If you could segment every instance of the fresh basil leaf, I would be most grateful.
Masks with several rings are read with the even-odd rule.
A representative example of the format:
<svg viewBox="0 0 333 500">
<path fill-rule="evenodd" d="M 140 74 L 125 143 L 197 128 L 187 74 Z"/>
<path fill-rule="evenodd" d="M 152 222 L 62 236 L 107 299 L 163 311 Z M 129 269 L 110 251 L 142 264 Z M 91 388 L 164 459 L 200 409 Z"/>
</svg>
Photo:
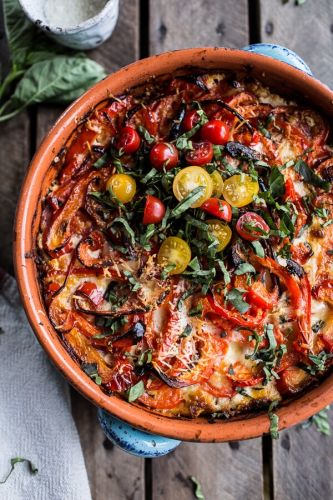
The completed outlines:
<svg viewBox="0 0 333 500">
<path fill-rule="evenodd" d="M 197 133 L 201 127 L 201 123 L 196 124 L 192 129 L 187 132 L 183 134 L 176 140 L 175 144 L 177 148 L 181 150 L 186 149 L 192 149 L 192 146 L 191 141 L 187 140 L 189 139 Z"/>
<path fill-rule="evenodd" d="M 217 262 L 220 268 L 223 275 L 224 280 L 225 284 L 226 285 L 230 284 L 231 280 L 230 274 L 229 273 L 226 268 L 224 262 L 221 260 L 219 258 Z"/>
<path fill-rule="evenodd" d="M 130 237 L 131 245 L 134 247 L 136 243 L 135 238 L 135 234 L 134 232 L 127 221 L 122 217 L 118 217 L 114 219 L 111 224 L 110 226 L 111 228 L 114 223 L 120 223 L 124 226 L 125 230 L 129 236 Z"/>
<path fill-rule="evenodd" d="M 35 104 L 43 102 L 66 103 L 78 97 L 90 87 L 97 82 L 106 76 L 103 68 L 96 62 L 87 58 L 64 56 L 59 55 L 47 60 L 36 63 L 27 70 L 17 85 L 15 90 L 10 99 L 0 108 L 0 122 L 8 119 L 17 114 L 31 104 Z"/>
<path fill-rule="evenodd" d="M 139 290 L 141 287 L 141 283 L 137 281 L 137 280 L 130 271 L 125 271 L 127 270 L 123 271 L 129 282 L 132 285 L 131 290 L 133 292 Z"/>
<path fill-rule="evenodd" d="M 146 128 L 140 125 L 137 128 L 137 129 L 140 134 L 145 140 L 148 144 L 152 144 L 155 142 L 155 138 L 150 134 Z"/>
<path fill-rule="evenodd" d="M 324 180 L 315 173 L 307 164 L 304 160 L 298 160 L 296 164 L 294 165 L 294 169 L 298 172 L 305 182 L 313 185 L 314 186 L 319 187 L 327 191 L 330 187 L 330 182 Z"/>
<path fill-rule="evenodd" d="M 203 190 L 204 191 L 205 187 L 201 186 L 199 186 L 194 189 L 193 189 L 189 195 L 180 202 L 176 206 L 172 211 L 172 217 L 178 217 L 184 212 L 190 208 L 192 204 L 196 202 L 202 195 Z"/>
<path fill-rule="evenodd" d="M 322 410 L 318 413 L 311 417 L 305 422 L 301 425 L 303 429 L 309 428 L 312 424 L 314 424 L 317 431 L 327 436 L 330 436 L 331 434 L 330 424 L 328 420 L 328 410 L 330 410 L 330 406 L 328 406 Z"/>
<path fill-rule="evenodd" d="M 98 371 L 97 363 L 82 363 L 81 365 L 81 369 L 93 380 L 94 380 L 97 385 L 101 385 L 102 381 L 101 377 L 99 376 Z"/>
<path fill-rule="evenodd" d="M 262 245 L 259 241 L 253 241 L 251 243 L 255 251 L 256 255 L 258 255 L 258 257 L 263 258 L 265 257 L 265 254 L 264 249 Z"/>
<path fill-rule="evenodd" d="M 132 402 L 136 400 L 142 395 L 143 395 L 145 391 L 144 383 L 141 379 L 139 382 L 130 388 L 127 394 L 127 396 L 128 402 Z"/>
<path fill-rule="evenodd" d="M 270 422 L 270 434 L 273 440 L 274 439 L 278 439 L 279 437 L 278 425 L 279 423 L 279 417 L 272 411 L 277 407 L 278 403 L 277 401 L 272 401 L 270 405 L 268 410 L 268 414 Z"/>
<path fill-rule="evenodd" d="M 184 338 L 189 336 L 191 334 L 192 330 L 192 326 L 189 324 L 187 324 L 185 328 L 182 333 L 181 332 L 180 338 Z"/>
<path fill-rule="evenodd" d="M 247 312 L 251 306 L 244 300 L 243 295 L 244 297 L 244 292 L 236 288 L 235 288 L 228 292 L 226 296 L 226 300 L 230 302 L 239 312 L 243 314 Z"/>
<path fill-rule="evenodd" d="M 190 262 L 188 266 L 189 267 L 195 271 L 199 271 L 201 268 L 199 261 L 197 256 L 196 255 Z"/>
<path fill-rule="evenodd" d="M 109 158 L 109 154 L 108 153 L 104 153 L 98 160 L 96 160 L 92 166 L 97 169 L 99 169 L 105 166 Z"/>
<path fill-rule="evenodd" d="M 248 273 L 256 273 L 256 271 L 254 267 L 250 264 L 245 262 L 240 264 L 239 265 L 235 271 L 235 275 L 242 275 Z"/>
<path fill-rule="evenodd" d="M 146 184 L 155 177 L 158 172 L 155 168 L 153 168 L 139 181 L 143 184 Z"/>
<path fill-rule="evenodd" d="M 190 476 L 190 478 L 194 485 L 194 494 L 196 499 L 199 500 L 205 500 L 205 497 L 202 491 L 202 490 L 201 486 L 199 482 L 194 476 Z"/>
<path fill-rule="evenodd" d="M 269 181 L 270 191 L 273 198 L 275 199 L 282 196 L 285 192 L 285 183 L 283 174 L 280 171 L 278 167 L 273 167 L 270 174 Z"/>
<path fill-rule="evenodd" d="M 10 470 L 3 480 L 0 481 L 0 484 L 5 484 L 8 479 L 14 470 L 16 464 L 19 463 L 26 462 L 28 465 L 30 472 L 30 473 L 34 475 L 38 473 L 38 468 L 34 465 L 32 461 L 28 459 L 20 457 L 15 457 L 10 459 L 11 470 L 10 468 Z"/>
</svg>

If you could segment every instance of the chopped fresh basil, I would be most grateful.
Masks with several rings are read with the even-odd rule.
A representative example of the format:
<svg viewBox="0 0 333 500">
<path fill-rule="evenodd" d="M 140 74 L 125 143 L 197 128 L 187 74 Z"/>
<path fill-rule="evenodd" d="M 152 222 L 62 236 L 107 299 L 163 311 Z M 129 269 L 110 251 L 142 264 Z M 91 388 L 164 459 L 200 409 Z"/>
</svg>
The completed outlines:
<svg viewBox="0 0 333 500">
<path fill-rule="evenodd" d="M 200 316 L 202 312 L 203 308 L 202 304 L 200 302 L 197 306 L 189 311 L 189 316 L 191 317 L 196 316 Z"/>
<path fill-rule="evenodd" d="M 248 273 L 256 273 L 256 271 L 254 267 L 250 264 L 246 262 L 239 264 L 236 270 L 235 271 L 235 275 L 242 275 Z"/>
<path fill-rule="evenodd" d="M 250 306 L 244 299 L 244 292 L 239 289 L 235 288 L 228 292 L 226 296 L 226 300 L 232 304 L 239 312 L 243 314 L 247 312 L 250 307 Z"/>
<path fill-rule="evenodd" d="M 99 169 L 103 167 L 107 162 L 109 158 L 109 153 L 104 153 L 102 157 L 101 157 L 96 161 L 95 162 L 92 166 L 97 169 Z"/>
<path fill-rule="evenodd" d="M 191 287 L 191 288 L 183 293 L 179 299 L 177 303 L 177 309 L 180 310 L 182 309 L 184 301 L 194 293 L 195 289 L 195 287 Z"/>
<path fill-rule="evenodd" d="M 102 380 L 98 373 L 97 363 L 83 363 L 81 364 L 81 368 L 97 385 L 101 385 L 102 381 Z"/>
<path fill-rule="evenodd" d="M 271 139 L 271 135 L 269 131 L 259 122 L 258 123 L 258 128 L 259 130 L 265 138 Z"/>
<path fill-rule="evenodd" d="M 225 266 L 224 262 L 218 258 L 217 263 L 219 266 L 223 275 L 224 280 L 225 284 L 226 285 L 230 284 L 231 280 L 230 274 L 229 273 Z"/>
<path fill-rule="evenodd" d="M 333 219 L 329 219 L 329 220 L 322 224 L 322 228 L 323 226 L 324 228 L 332 224 L 333 224 Z"/>
<path fill-rule="evenodd" d="M 278 253 L 282 258 L 289 259 L 291 258 L 291 245 L 288 243 L 286 243 L 280 250 Z"/>
<path fill-rule="evenodd" d="M 150 134 L 146 128 L 140 125 L 137 128 L 137 129 L 140 134 L 145 140 L 148 144 L 152 144 L 155 142 L 155 138 Z"/>
<path fill-rule="evenodd" d="M 310 374 L 315 375 L 319 372 L 324 371 L 326 366 L 327 361 L 333 357 L 333 354 L 329 354 L 324 351 L 321 351 L 318 355 L 310 354 L 309 354 L 308 358 L 312 361 L 313 365 L 309 366 L 309 365 L 306 366 L 307 372 L 308 370 Z"/>
<path fill-rule="evenodd" d="M 314 424 L 317 431 L 327 436 L 330 436 L 331 434 L 330 424 L 328 420 L 328 410 L 330 410 L 330 406 L 327 406 L 327 407 L 308 419 L 307 421 L 302 424 L 302 428 L 305 429 L 309 428 L 310 426 Z"/>
<path fill-rule="evenodd" d="M 169 276 L 170 271 L 172 271 L 176 266 L 177 265 L 173 263 L 171 264 L 167 264 L 169 265 L 165 266 L 161 274 L 161 279 L 164 280 Z"/>
<path fill-rule="evenodd" d="M 269 180 L 270 192 L 273 198 L 275 199 L 281 197 L 285 192 L 285 186 L 284 177 L 283 175 L 277 167 L 273 167 L 270 174 Z"/>
<path fill-rule="evenodd" d="M 190 194 L 177 204 L 175 208 L 173 209 L 171 214 L 173 218 L 177 218 L 183 213 L 190 208 L 191 208 L 191 205 L 201 198 L 203 192 L 205 188 L 203 186 L 199 186 L 192 190 Z"/>
<path fill-rule="evenodd" d="M 183 134 L 176 140 L 175 144 L 177 148 L 177 149 L 181 150 L 188 149 L 192 149 L 192 142 L 188 140 L 195 135 L 199 130 L 201 127 L 201 123 L 196 124 L 192 129 L 187 132 Z"/>
<path fill-rule="evenodd" d="M 8 479 L 14 470 L 16 464 L 19 463 L 25 462 L 28 464 L 29 470 L 32 475 L 34 475 L 38 473 L 38 468 L 28 459 L 20 457 L 15 457 L 10 459 L 11 470 L 10 468 L 10 470 L 3 480 L 0 481 L 0 484 L 5 484 Z"/>
<path fill-rule="evenodd" d="M 202 491 L 202 490 L 201 486 L 199 482 L 194 476 L 190 476 L 190 478 L 194 485 L 194 494 L 196 499 L 199 500 L 205 500 L 205 497 Z"/>
<path fill-rule="evenodd" d="M 153 168 L 139 181 L 143 184 L 146 184 L 158 174 L 158 171 L 154 168 Z"/>
<path fill-rule="evenodd" d="M 329 213 L 328 209 L 324 208 L 316 208 L 315 207 L 314 212 L 318 217 L 325 219 L 327 219 L 329 215 Z"/>
<path fill-rule="evenodd" d="M 125 230 L 129 236 L 130 237 L 131 245 L 134 247 L 136 243 L 135 238 L 135 234 L 134 232 L 127 221 L 127 220 L 122 217 L 118 217 L 114 219 L 111 224 L 110 227 L 117 222 L 122 224 L 123 225 Z"/>
<path fill-rule="evenodd" d="M 258 241 L 253 241 L 251 243 L 255 251 L 256 255 L 260 257 L 260 258 L 264 258 L 265 256 L 264 248 L 263 248 L 262 244 Z"/>
<path fill-rule="evenodd" d="M 247 391 L 244 387 L 235 387 L 236 392 L 241 395 L 249 398 L 253 398 L 252 397 Z"/>
<path fill-rule="evenodd" d="M 199 271 L 201 268 L 199 261 L 197 256 L 191 260 L 188 266 L 189 267 L 195 271 Z"/>
<path fill-rule="evenodd" d="M 141 284 L 137 280 L 130 271 L 125 271 L 127 270 L 123 271 L 129 282 L 132 286 L 131 287 L 131 291 L 134 292 L 140 289 L 141 288 Z"/>
<path fill-rule="evenodd" d="M 330 182 L 324 180 L 315 173 L 307 164 L 304 160 L 301 159 L 297 161 L 298 162 L 294 165 L 294 169 L 298 172 L 305 182 L 313 185 L 314 186 L 319 187 L 327 191 L 330 187 Z"/>
<path fill-rule="evenodd" d="M 141 379 L 138 383 L 131 387 L 127 393 L 127 398 L 128 402 L 132 402 L 136 400 L 142 395 L 144 394 L 145 390 L 144 382 Z"/>
<path fill-rule="evenodd" d="M 188 324 L 187 324 L 185 328 L 182 333 L 181 332 L 180 338 L 188 337 L 191 334 L 192 330 L 192 326 Z"/>
<path fill-rule="evenodd" d="M 270 434 L 273 440 L 274 439 L 279 439 L 279 434 L 278 429 L 279 419 L 278 415 L 273 412 L 273 410 L 277 407 L 278 403 L 278 401 L 272 401 L 270 405 L 268 410 L 268 414 L 270 422 Z"/>
<path fill-rule="evenodd" d="M 136 365 L 140 367 L 144 365 L 150 364 L 152 360 L 152 351 L 151 349 L 147 349 L 147 350 L 141 352 L 136 363 Z"/>
</svg>

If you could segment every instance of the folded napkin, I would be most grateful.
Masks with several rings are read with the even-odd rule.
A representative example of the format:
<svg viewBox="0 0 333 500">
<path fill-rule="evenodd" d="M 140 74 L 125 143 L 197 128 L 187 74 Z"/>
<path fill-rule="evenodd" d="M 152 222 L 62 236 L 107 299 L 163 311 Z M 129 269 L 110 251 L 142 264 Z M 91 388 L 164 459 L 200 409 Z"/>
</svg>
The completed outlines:
<svg viewBox="0 0 333 500">
<path fill-rule="evenodd" d="M 78 434 L 71 413 L 68 385 L 51 364 L 31 331 L 21 305 L 15 281 L 12 277 L 1 272 L 0 279 L 0 457 L 0 481 L 4 479 L 10 470 L 10 460 L 15 457 L 22 457 L 30 460 L 38 469 L 37 474 L 31 474 L 27 463 L 18 463 L 5 484 L 0 484 L 0 500 L 91 500 L 88 480 Z"/>
</svg>

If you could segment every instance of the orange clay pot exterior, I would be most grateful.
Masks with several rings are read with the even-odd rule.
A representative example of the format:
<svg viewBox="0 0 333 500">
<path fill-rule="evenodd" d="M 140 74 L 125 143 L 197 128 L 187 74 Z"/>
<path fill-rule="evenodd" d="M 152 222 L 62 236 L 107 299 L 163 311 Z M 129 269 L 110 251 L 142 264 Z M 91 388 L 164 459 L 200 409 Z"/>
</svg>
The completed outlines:
<svg viewBox="0 0 333 500">
<path fill-rule="evenodd" d="M 80 119 L 98 103 L 112 94 L 117 95 L 132 87 L 143 83 L 152 76 L 157 76 L 171 73 L 178 69 L 191 66 L 204 69 L 239 70 L 245 67 L 251 69 L 251 74 L 258 77 L 265 83 L 272 85 L 283 92 L 290 90 L 301 98 L 305 98 L 329 116 L 333 116 L 333 92 L 319 81 L 300 70 L 272 58 L 240 50 L 220 48 L 200 48 L 169 52 L 136 62 L 118 71 L 97 84 L 76 101 L 63 113 L 42 143 L 34 157 L 27 172 L 22 188 L 17 211 L 15 227 L 14 259 L 18 284 L 25 310 L 31 325 L 39 341 L 53 362 L 71 384 L 95 405 L 134 426 L 145 431 L 181 440 L 209 442 L 215 442 L 253 438 L 269 432 L 269 420 L 266 413 L 210 423 L 204 418 L 197 418 L 192 420 L 172 419 L 158 415 L 113 396 L 106 396 L 93 381 L 87 377 L 65 349 L 50 322 L 41 296 L 34 258 L 35 243 L 41 215 L 41 201 L 57 171 L 51 165 L 53 159 L 64 145 Z M 296 399 L 284 403 L 278 411 L 280 429 L 294 425 L 308 418 L 333 401 L 333 373 L 318 386 L 311 389 Z"/>
</svg>

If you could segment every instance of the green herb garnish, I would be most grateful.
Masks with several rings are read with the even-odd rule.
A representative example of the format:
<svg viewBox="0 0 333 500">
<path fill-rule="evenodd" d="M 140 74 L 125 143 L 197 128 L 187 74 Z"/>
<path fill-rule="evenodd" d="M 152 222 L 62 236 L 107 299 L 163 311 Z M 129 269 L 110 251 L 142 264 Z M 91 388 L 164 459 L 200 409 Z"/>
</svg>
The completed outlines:
<svg viewBox="0 0 333 500">
<path fill-rule="evenodd" d="M 144 394 L 145 390 L 144 382 L 141 379 L 139 382 L 130 388 L 127 392 L 127 398 L 128 402 L 132 402 L 139 398 L 140 396 Z"/>
<path fill-rule="evenodd" d="M 16 464 L 19 463 L 26 462 L 28 465 L 31 474 L 34 475 L 38 473 L 38 468 L 28 459 L 20 457 L 15 457 L 10 459 L 11 470 L 10 468 L 10 470 L 3 480 L 0 481 L 0 484 L 5 484 L 8 479 L 14 470 Z"/>
</svg>

